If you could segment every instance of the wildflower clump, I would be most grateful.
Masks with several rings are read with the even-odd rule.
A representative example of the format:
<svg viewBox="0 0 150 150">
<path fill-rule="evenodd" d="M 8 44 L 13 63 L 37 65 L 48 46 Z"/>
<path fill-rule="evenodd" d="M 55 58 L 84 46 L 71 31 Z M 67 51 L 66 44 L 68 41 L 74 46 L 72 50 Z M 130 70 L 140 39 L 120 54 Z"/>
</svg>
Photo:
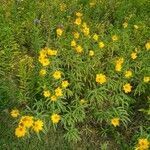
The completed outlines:
<svg viewBox="0 0 150 150">
<path fill-rule="evenodd" d="M 149 54 L 150 46 L 147 5 L 144 1 L 138 4 L 128 1 L 130 5 L 126 5 L 125 0 L 109 1 L 102 0 L 98 1 L 94 0 L 67 1 L 58 3 L 58 1 L 47 1 L 25 2 L 21 2 L 13 3 L 10 1 L 12 8 L 7 10 L 6 8 L 11 6 L 2 7 L 1 12 L 0 30 L 1 34 L 0 51 L 1 78 L 0 93 L 0 101 L 3 109 L 7 104 L 14 107 L 15 103 L 18 109 L 13 109 L 9 111 L 13 121 L 15 135 L 19 138 L 28 137 L 35 133 L 40 139 L 40 135 L 49 133 L 49 130 L 63 130 L 65 139 L 72 142 L 77 142 L 83 135 L 90 137 L 89 141 L 93 141 L 93 134 L 96 141 L 94 147 L 90 147 L 89 149 L 111 149 L 111 145 L 108 142 L 100 147 L 97 147 L 101 141 L 97 140 L 103 138 L 104 141 L 109 138 L 109 133 L 113 133 L 112 136 L 114 142 L 118 144 L 116 148 L 131 149 L 135 148 L 135 137 L 140 137 L 149 133 L 149 84 L 150 80 L 149 63 Z M 144 139 L 138 141 L 137 149 L 146 149 L 148 144 Z M 101 137 L 97 137 L 98 130 L 102 131 Z M 125 144 L 126 140 L 131 141 L 129 147 Z M 142 10 L 137 16 L 137 10 Z M 140 13 L 146 11 L 146 16 Z M 29 11 L 25 10 L 31 5 Z M 7 107 L 2 113 L 8 111 Z M 37 18 L 32 23 L 33 17 Z M 84 144 L 83 149 L 88 149 Z M 14 12 L 18 13 L 17 18 Z M 17 11 L 15 9 L 17 3 Z M 12 12 L 10 16 L 7 15 Z M 106 138 L 102 137 L 104 134 Z M 33 8 L 34 10 L 30 13 Z"/>
<path fill-rule="evenodd" d="M 83 14 L 79 12 L 77 12 L 76 15 L 77 18 L 75 19 L 74 23 L 79 26 L 81 24 L 82 20 L 81 18 Z"/>
<path fill-rule="evenodd" d="M 88 36 L 90 33 L 90 29 L 85 22 L 84 22 L 82 26 L 82 30 L 81 31 L 83 32 L 84 36 Z"/>
<path fill-rule="evenodd" d="M 46 49 L 42 49 L 40 52 L 39 59 L 39 61 L 42 65 L 44 67 L 48 66 L 50 63 L 50 61 L 47 56 L 47 50 Z"/>
<path fill-rule="evenodd" d="M 44 124 L 42 120 L 34 118 L 35 117 L 31 116 L 25 115 L 27 116 L 23 116 L 21 117 L 17 127 L 16 126 L 15 133 L 16 137 L 20 138 L 26 136 L 27 134 L 31 134 L 33 130 L 35 133 L 38 133 L 43 130 L 44 130 L 43 128 Z"/>
</svg>

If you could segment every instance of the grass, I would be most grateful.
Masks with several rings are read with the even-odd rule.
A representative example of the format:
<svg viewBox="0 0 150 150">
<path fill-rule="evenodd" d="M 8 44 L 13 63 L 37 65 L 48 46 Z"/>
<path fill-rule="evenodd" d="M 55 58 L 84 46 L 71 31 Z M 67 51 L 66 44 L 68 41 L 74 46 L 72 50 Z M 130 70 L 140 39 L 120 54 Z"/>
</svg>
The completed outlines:
<svg viewBox="0 0 150 150">
<path fill-rule="evenodd" d="M 23 139 L 24 140 L 17 139 L 14 135 L 14 120 L 13 122 L 12 118 L 8 117 L 8 114 L 5 112 L 1 113 L 1 116 L 4 116 L 0 118 L 1 122 L 0 127 L 0 149 L 3 150 L 23 150 L 30 150 L 34 149 L 41 150 L 39 149 L 49 150 L 47 149 L 55 150 L 59 150 L 60 148 L 68 150 L 72 149 L 70 145 L 66 143 L 66 142 L 63 137 L 62 131 L 54 132 L 52 131 L 48 132 L 45 136 L 44 133 L 41 137 L 41 139 L 40 141 L 36 135 L 35 135 L 31 137 Z M 9 123 L 8 121 L 9 119 Z"/>
<path fill-rule="evenodd" d="M 111 135 L 109 137 L 101 138 L 102 131 L 99 124 L 90 122 L 86 122 L 88 124 L 80 125 L 82 130 L 81 135 L 81 141 L 76 142 L 78 143 L 72 142 L 67 142 L 64 138 L 64 132 L 63 128 L 58 129 L 55 132 L 53 128 L 50 129 L 48 133 L 40 135 L 40 138 L 36 135 L 22 139 L 18 139 L 14 134 L 15 126 L 14 120 L 12 118 L 9 114 L 8 109 L 4 109 L 0 114 L 0 123 L 1 121 L 0 128 L 0 150 L 30 150 L 34 149 L 39 150 L 43 149 L 44 150 L 102 150 L 119 150 L 117 149 L 124 150 L 121 145 L 121 148 L 115 141 Z"/>
<path fill-rule="evenodd" d="M 122 133 L 122 135 L 117 135 L 119 136 L 114 138 L 119 138 L 117 143 L 116 141 L 113 137 L 113 133 L 107 131 L 109 136 L 107 136 L 103 135 L 103 139 L 101 136 L 104 132 L 105 135 L 107 133 L 105 131 L 103 132 L 100 125 L 98 124 L 93 123 L 89 122 L 89 124 L 81 125 L 81 140 L 76 143 L 72 142 L 67 142 L 64 138 L 64 132 L 63 128 L 57 129 L 57 131 L 55 131 L 51 128 L 47 134 L 41 134 L 40 136 L 40 140 L 36 135 L 22 139 L 18 139 L 14 134 L 14 128 L 15 124 L 13 119 L 9 116 L 8 110 L 4 110 L 0 115 L 0 123 L 1 121 L 0 128 L 0 149 L 3 150 L 30 150 L 34 149 L 39 150 L 43 149 L 44 150 L 96 150 L 127 150 L 131 149 L 132 150 L 132 141 L 130 141 L 131 137 L 134 132 L 138 132 L 138 128 L 135 122 L 135 126 L 132 126 L 123 132 L 122 132 L 121 128 L 117 134 Z M 104 127 L 103 130 L 108 130 L 106 128 L 104 129 Z"/>
<path fill-rule="evenodd" d="M 41 138 L 40 141 L 36 135 L 29 138 L 26 138 L 22 140 L 18 139 L 14 136 L 14 122 L 11 117 L 8 117 L 8 115 L 6 112 L 2 112 L 1 115 L 0 122 L 1 120 L 0 129 L 0 149 L 3 150 L 30 150 L 34 149 L 39 150 L 43 149 L 44 150 L 76 150 L 99 149 L 100 147 L 99 141 L 100 143 L 100 141 L 97 136 L 93 131 L 90 138 L 88 134 L 85 139 L 84 135 L 83 138 L 80 142 L 76 143 L 69 143 L 64 139 L 63 134 L 63 130 L 60 130 L 60 129 L 56 132 L 52 131 L 54 130 L 52 128 L 45 136 L 44 134 L 39 138 Z M 9 123 L 8 121 L 9 119 Z"/>
</svg>

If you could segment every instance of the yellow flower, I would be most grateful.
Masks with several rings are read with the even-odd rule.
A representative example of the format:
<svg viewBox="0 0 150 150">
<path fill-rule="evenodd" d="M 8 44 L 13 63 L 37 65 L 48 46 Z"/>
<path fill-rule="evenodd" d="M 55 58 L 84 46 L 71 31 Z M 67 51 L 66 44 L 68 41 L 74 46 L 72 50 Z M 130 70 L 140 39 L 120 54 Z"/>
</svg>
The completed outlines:
<svg viewBox="0 0 150 150">
<path fill-rule="evenodd" d="M 51 97 L 51 101 L 56 101 L 57 100 L 57 96 L 53 95 Z"/>
<path fill-rule="evenodd" d="M 60 4 L 60 9 L 61 11 L 65 11 L 67 6 L 65 5 L 67 4 L 64 3 Z"/>
<path fill-rule="evenodd" d="M 59 87 L 55 89 L 55 95 L 58 97 L 64 95 L 62 93 L 62 89 Z"/>
<path fill-rule="evenodd" d="M 25 136 L 26 132 L 26 128 L 21 126 L 17 127 L 15 130 L 15 134 L 18 138 L 23 137 Z"/>
<path fill-rule="evenodd" d="M 94 34 L 93 37 L 94 40 L 97 41 L 98 41 L 98 37 L 99 38 L 97 34 Z"/>
<path fill-rule="evenodd" d="M 62 81 L 62 84 L 61 84 L 63 88 L 65 88 L 69 86 L 69 82 L 66 80 Z"/>
<path fill-rule="evenodd" d="M 99 48 L 104 48 L 105 46 L 105 45 L 103 42 L 99 42 Z"/>
<path fill-rule="evenodd" d="M 44 58 L 45 59 L 46 56 L 40 55 L 38 59 L 41 64 Z"/>
<path fill-rule="evenodd" d="M 50 62 L 47 58 L 44 58 L 39 60 L 43 66 L 47 66 L 51 63 Z"/>
<path fill-rule="evenodd" d="M 77 25 L 80 25 L 82 21 L 80 17 L 76 18 L 75 22 L 73 22 Z"/>
<path fill-rule="evenodd" d="M 135 52 L 141 51 L 137 48 L 135 48 Z"/>
<path fill-rule="evenodd" d="M 57 36 L 61 36 L 63 32 L 64 31 L 60 28 L 59 28 L 56 30 Z"/>
<path fill-rule="evenodd" d="M 83 49 L 79 44 L 75 49 L 77 53 L 82 53 L 83 51 Z"/>
<path fill-rule="evenodd" d="M 57 124 L 60 120 L 61 119 L 60 115 L 54 113 L 53 115 L 52 113 L 51 119 L 54 124 Z"/>
<path fill-rule="evenodd" d="M 116 61 L 115 70 L 119 72 L 120 72 L 122 68 L 122 65 L 124 61 L 124 58 L 120 58 Z"/>
<path fill-rule="evenodd" d="M 86 103 L 86 100 L 85 99 L 81 99 L 80 102 L 81 106 L 82 105 Z"/>
<path fill-rule="evenodd" d="M 78 12 L 76 12 L 76 16 L 78 17 L 82 17 L 84 15 L 82 13 Z"/>
<path fill-rule="evenodd" d="M 33 127 L 32 127 L 35 132 L 38 133 L 39 133 L 39 131 L 43 130 L 43 121 L 39 120 L 38 120 L 33 123 Z"/>
<path fill-rule="evenodd" d="M 148 77 L 144 77 L 143 80 L 146 84 L 147 83 L 150 81 L 150 77 L 146 76 Z"/>
<path fill-rule="evenodd" d="M 118 36 L 117 35 L 113 35 L 112 38 L 113 41 L 117 41 L 118 40 Z"/>
<path fill-rule="evenodd" d="M 43 95 L 45 96 L 43 97 L 50 97 L 51 94 L 49 90 L 45 90 L 47 91 L 44 91 Z"/>
<path fill-rule="evenodd" d="M 140 139 L 138 141 L 137 149 L 140 150 L 148 150 L 150 147 L 150 141 L 149 143 L 148 139 L 144 138 Z"/>
<path fill-rule="evenodd" d="M 80 35 L 78 34 L 80 33 L 76 32 L 74 34 L 74 38 L 77 39 L 78 39 Z"/>
<path fill-rule="evenodd" d="M 124 92 L 126 93 L 130 93 L 132 88 L 132 86 L 128 83 L 126 83 L 123 87 Z"/>
<path fill-rule="evenodd" d="M 97 74 L 96 77 L 96 82 L 102 84 L 106 82 L 106 76 L 102 74 Z"/>
<path fill-rule="evenodd" d="M 136 52 L 132 52 L 131 54 L 131 58 L 134 59 L 138 58 L 137 57 L 137 53 Z"/>
<path fill-rule="evenodd" d="M 42 49 L 39 53 L 39 58 L 38 58 L 40 62 L 43 58 L 44 60 L 47 56 L 47 51 L 44 49 Z"/>
<path fill-rule="evenodd" d="M 83 28 L 82 30 L 85 36 L 88 36 L 90 32 L 90 29 L 87 27 Z"/>
<path fill-rule="evenodd" d="M 76 46 L 76 41 L 74 40 L 71 41 L 71 46 L 74 47 Z"/>
<path fill-rule="evenodd" d="M 114 118 L 112 119 L 111 120 L 111 124 L 115 127 L 120 125 L 120 119 L 118 118 Z"/>
<path fill-rule="evenodd" d="M 52 54 L 50 55 L 55 56 L 57 55 L 57 50 L 52 50 Z"/>
<path fill-rule="evenodd" d="M 47 53 L 49 56 L 56 56 L 57 54 L 57 50 L 53 50 L 49 49 L 48 48 Z"/>
<path fill-rule="evenodd" d="M 121 71 L 122 67 L 123 66 L 119 63 L 117 63 L 115 67 L 115 70 L 119 72 Z"/>
<path fill-rule="evenodd" d="M 122 58 L 119 58 L 116 62 L 116 64 L 122 64 L 124 62 L 124 58 L 120 57 Z"/>
<path fill-rule="evenodd" d="M 150 50 L 150 41 L 146 43 L 145 46 L 147 50 Z"/>
<path fill-rule="evenodd" d="M 33 116 L 22 116 L 19 124 L 21 126 L 29 128 L 33 125 Z"/>
<path fill-rule="evenodd" d="M 89 56 L 92 56 L 90 57 L 94 56 L 94 51 L 90 50 L 89 52 Z"/>
<path fill-rule="evenodd" d="M 43 48 L 39 53 L 41 58 L 42 56 L 43 58 L 47 56 L 47 53 L 46 48 Z"/>
<path fill-rule="evenodd" d="M 130 78 L 132 75 L 132 71 L 129 70 L 125 72 L 125 76 L 126 78 Z"/>
<path fill-rule="evenodd" d="M 54 79 L 60 79 L 61 78 L 61 74 L 63 74 L 59 71 L 55 71 L 53 74 Z"/>
<path fill-rule="evenodd" d="M 140 28 L 136 25 L 134 25 L 134 28 L 136 29 Z"/>
<path fill-rule="evenodd" d="M 96 4 L 97 3 L 93 1 L 93 2 L 88 3 L 90 4 L 90 7 L 94 7 Z"/>
<path fill-rule="evenodd" d="M 128 23 L 126 22 L 124 22 L 123 25 L 124 28 L 127 28 L 128 27 Z"/>
<path fill-rule="evenodd" d="M 82 26 L 83 28 L 87 28 L 87 26 L 86 22 L 83 22 Z"/>
<path fill-rule="evenodd" d="M 40 76 L 45 76 L 46 74 L 46 70 L 45 69 L 41 69 L 39 73 Z"/>
<path fill-rule="evenodd" d="M 17 109 L 13 109 L 10 113 L 13 118 L 15 118 L 19 116 L 19 110 Z"/>
</svg>

